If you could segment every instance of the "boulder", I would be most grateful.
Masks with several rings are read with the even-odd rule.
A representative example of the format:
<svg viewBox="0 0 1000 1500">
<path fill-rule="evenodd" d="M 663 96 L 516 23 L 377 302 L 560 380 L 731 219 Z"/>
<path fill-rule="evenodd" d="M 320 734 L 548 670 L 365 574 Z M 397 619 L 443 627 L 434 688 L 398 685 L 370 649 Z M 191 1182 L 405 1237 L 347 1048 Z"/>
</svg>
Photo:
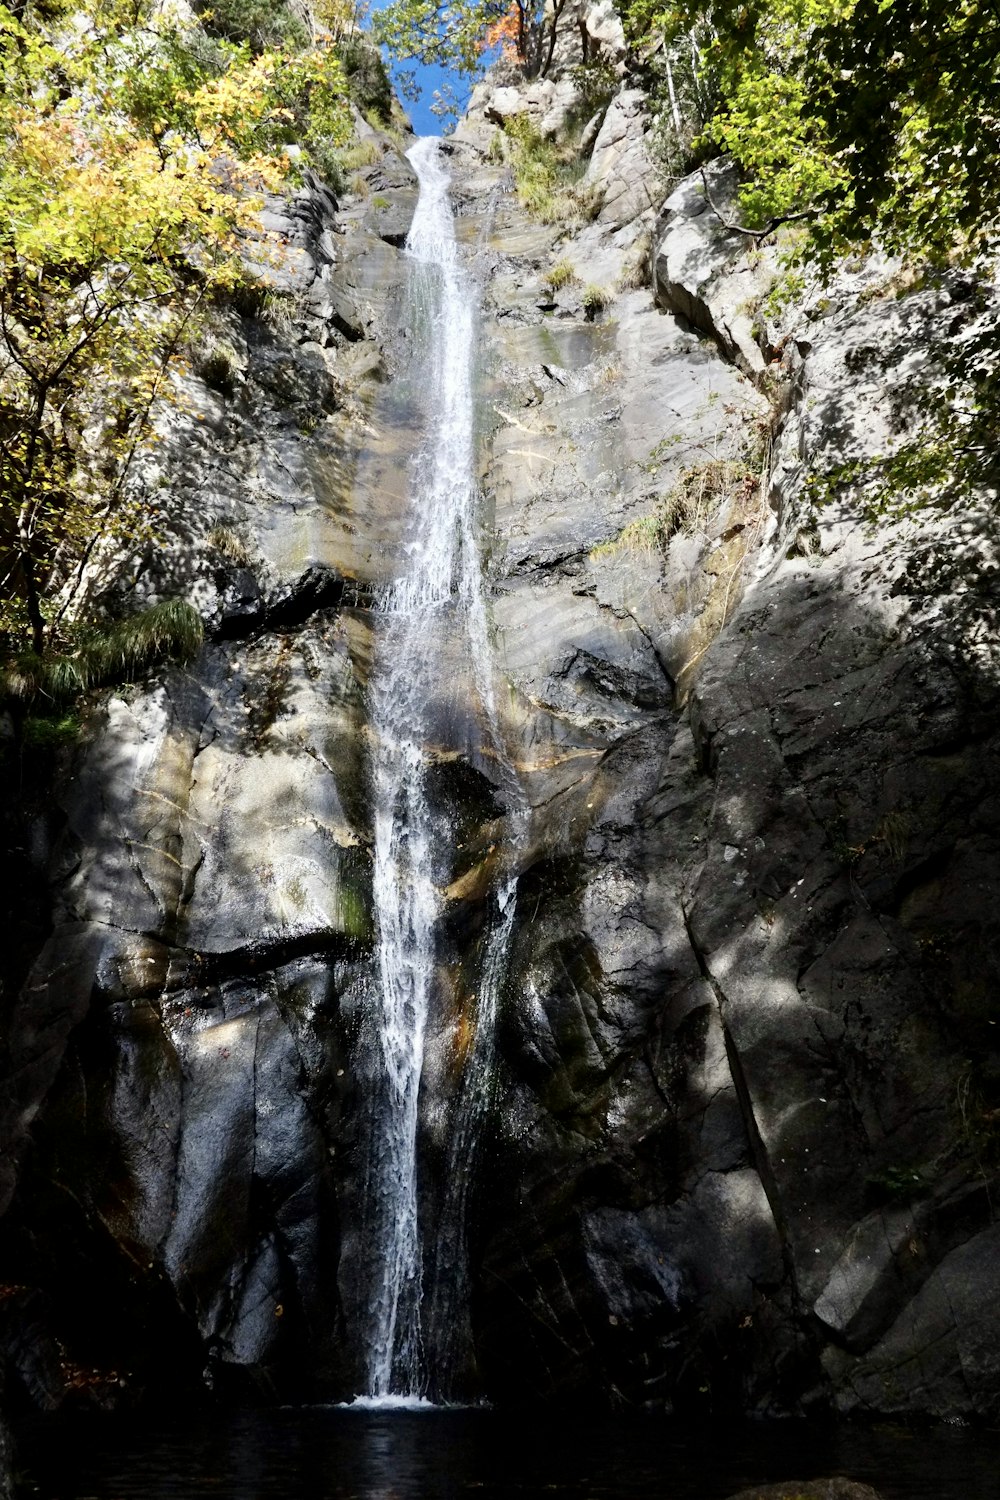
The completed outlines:
<svg viewBox="0 0 1000 1500">
<path fill-rule="evenodd" d="M 763 372 L 766 362 L 756 339 L 750 310 L 775 279 L 773 255 L 758 252 L 752 264 L 748 255 L 749 239 L 726 226 L 739 218 L 735 200 L 737 175 L 735 166 L 723 161 L 685 179 L 667 199 L 661 212 L 661 234 L 654 261 L 655 288 L 658 301 L 716 340 L 725 355 L 754 376 Z"/>
<path fill-rule="evenodd" d="M 392 188 L 373 192 L 367 203 L 364 221 L 365 227 L 382 239 L 393 245 L 400 246 L 404 244 L 411 225 L 416 204 L 416 194 L 413 188 Z"/>
<path fill-rule="evenodd" d="M 533 123 L 544 137 L 553 138 L 562 132 L 580 99 L 579 90 L 571 78 L 561 78 L 557 81 L 542 79 L 518 86 L 497 87 L 489 89 L 479 85 L 474 93 L 470 114 L 480 114 L 488 122 L 502 126 L 512 119 L 523 115 Z"/>
<path fill-rule="evenodd" d="M 649 120 L 646 96 L 640 89 L 625 89 L 612 99 L 597 136 L 583 182 L 594 193 L 601 205 L 597 217 L 599 224 L 615 229 L 631 223 L 654 206 L 658 200 L 660 175 L 648 145 Z"/>
<path fill-rule="evenodd" d="M 481 108 L 485 117 L 495 123 L 502 125 L 515 116 L 528 112 L 529 107 L 525 91 L 513 86 L 495 88 L 483 95 L 482 102 L 477 96 L 474 101 L 477 107 Z"/>
<path fill-rule="evenodd" d="M 616 64 L 623 63 L 627 53 L 627 45 L 622 22 L 614 4 L 614 0 L 598 0 L 584 9 L 583 24 L 595 52 L 604 58 Z"/>
<path fill-rule="evenodd" d="M 1000 1226 L 992 1225 L 946 1255 L 903 1309 L 884 1337 L 858 1359 L 849 1362 L 837 1348 L 829 1349 L 825 1363 L 838 1388 L 839 1410 L 876 1409 L 900 1414 L 927 1413 L 947 1419 L 959 1410 L 992 1425 L 1000 1414 L 996 1353 L 1000 1336 L 1000 1315 L 993 1290 L 1000 1261 Z"/>
</svg>

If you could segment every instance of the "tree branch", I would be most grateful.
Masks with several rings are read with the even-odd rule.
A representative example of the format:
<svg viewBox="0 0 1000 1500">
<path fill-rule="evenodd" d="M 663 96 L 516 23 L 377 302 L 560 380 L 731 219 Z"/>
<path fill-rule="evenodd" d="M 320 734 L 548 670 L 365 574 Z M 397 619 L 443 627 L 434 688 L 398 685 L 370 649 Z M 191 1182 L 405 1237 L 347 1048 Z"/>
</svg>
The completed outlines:
<svg viewBox="0 0 1000 1500">
<path fill-rule="evenodd" d="M 750 228 L 728 220 L 712 197 L 704 167 L 701 167 L 700 173 L 707 201 L 711 210 L 716 216 L 724 229 L 758 240 L 765 238 L 781 225 L 812 217 L 819 211 L 815 206 L 804 210 L 772 218 L 765 227 L 758 229 Z"/>
</svg>

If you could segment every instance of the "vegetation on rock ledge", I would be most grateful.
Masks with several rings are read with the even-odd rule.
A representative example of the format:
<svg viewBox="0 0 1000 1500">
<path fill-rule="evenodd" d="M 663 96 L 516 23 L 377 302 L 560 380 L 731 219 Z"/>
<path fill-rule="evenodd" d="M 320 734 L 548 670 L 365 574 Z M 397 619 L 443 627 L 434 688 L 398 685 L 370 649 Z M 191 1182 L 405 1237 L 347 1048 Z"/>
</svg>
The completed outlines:
<svg viewBox="0 0 1000 1500">
<path fill-rule="evenodd" d="M 945 6 L 938 0 L 693 0 L 630 0 L 624 10 L 628 32 L 661 90 L 660 136 L 672 164 L 686 171 L 710 154 L 729 153 L 742 170 L 736 209 L 729 212 L 706 194 L 725 225 L 759 241 L 788 220 L 798 221 L 787 253 L 830 278 L 848 258 L 875 248 L 900 260 L 908 276 L 939 287 L 947 331 L 929 330 L 923 367 L 892 385 L 894 439 L 886 452 L 810 477 L 813 501 L 850 494 L 870 518 L 926 520 L 930 509 L 949 511 L 949 531 L 913 552 L 902 587 L 915 601 L 957 597 L 975 635 L 989 635 L 999 618 L 1000 538 L 995 501 L 1000 484 L 1000 365 L 992 259 L 1000 226 L 1000 138 L 995 123 L 1000 91 L 1000 21 L 994 8 L 976 0 Z"/>
<path fill-rule="evenodd" d="M 661 0 L 630 0 L 624 11 L 634 43 L 661 58 L 671 93 L 674 69 L 696 73 L 702 148 L 730 151 L 745 171 L 741 202 L 747 227 L 759 230 L 792 216 L 809 216 L 811 243 L 824 259 L 876 237 L 883 246 L 922 258 L 974 254 L 1000 215 L 1000 144 L 994 119 L 1000 84 L 1000 25 L 995 10 L 977 0 L 947 6 L 936 0 L 722 0 L 710 5 L 691 0 L 664 5 Z"/>
<path fill-rule="evenodd" d="M 286 147 L 292 140 L 319 151 L 347 137 L 346 85 L 330 32 L 294 54 L 216 37 L 166 7 L 120 0 L 91 0 L 81 9 L 64 3 L 0 5 L 0 57 L 5 81 L 0 100 L 0 196 L 6 211 L 0 238 L 0 646 L 14 656 L 27 645 L 40 658 L 71 613 L 72 586 L 99 539 L 153 537 L 157 519 L 151 500 L 128 482 L 138 453 L 157 440 L 152 419 L 157 403 L 171 399 L 174 372 L 186 355 L 201 313 L 215 294 L 236 287 L 246 276 L 239 256 L 240 234 L 253 222 L 264 192 L 279 187 L 295 168 Z"/>
<path fill-rule="evenodd" d="M 91 688 L 132 681 L 167 660 L 186 661 L 196 653 L 203 641 L 203 624 L 191 604 L 171 599 L 102 628 L 77 631 L 73 649 L 64 654 L 41 656 L 25 652 L 0 670 L 0 701 L 22 707 L 61 706 Z"/>
</svg>

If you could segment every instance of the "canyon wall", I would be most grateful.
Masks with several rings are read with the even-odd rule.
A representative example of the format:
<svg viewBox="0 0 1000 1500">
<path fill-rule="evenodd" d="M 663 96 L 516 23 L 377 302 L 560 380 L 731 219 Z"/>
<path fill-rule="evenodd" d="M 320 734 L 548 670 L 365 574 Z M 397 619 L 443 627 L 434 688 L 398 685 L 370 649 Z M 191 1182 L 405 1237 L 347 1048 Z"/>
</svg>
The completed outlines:
<svg viewBox="0 0 1000 1500">
<path fill-rule="evenodd" d="M 472 1013 L 487 888 L 505 858 L 517 874 L 517 919 L 497 1029 L 493 1104 L 469 1197 L 471 1390 L 497 1401 L 583 1401 L 688 1411 L 835 1409 L 993 1419 L 999 1412 L 998 1187 L 996 668 L 968 572 L 948 576 L 955 518 L 867 521 L 849 485 L 819 506 L 809 477 L 881 450 L 904 428 L 915 377 L 933 399 L 933 343 L 966 334 L 995 307 L 958 275 L 901 296 L 894 268 L 870 259 L 772 312 L 777 256 L 722 228 L 699 173 L 667 190 L 657 171 L 641 92 L 623 86 L 600 119 L 578 122 L 553 87 L 480 91 L 447 152 L 463 254 L 484 288 L 479 379 L 482 518 L 497 661 L 507 682 L 499 715 L 528 813 L 516 849 L 505 848 L 503 777 L 479 749 L 441 760 L 441 796 L 458 809 L 453 867 L 441 887 L 447 958 L 421 1102 L 428 1235 L 442 1179 L 438 1108 Z M 90 587 L 114 611 L 181 594 L 204 616 L 208 642 L 196 662 L 92 706 L 81 746 L 25 773 L 14 858 L 21 895 L 7 982 L 0 1330 L 14 1384 L 48 1407 L 74 1392 L 110 1404 L 159 1387 L 345 1399 L 361 1388 L 363 1132 L 373 1061 L 363 1044 L 374 926 L 366 695 L 375 598 L 394 574 L 405 535 L 404 462 L 422 418 L 399 312 L 414 176 L 395 144 L 364 126 L 374 159 L 339 204 L 315 182 L 265 213 L 256 261 L 279 295 L 220 315 L 215 346 L 163 423 L 164 542 L 151 554 L 105 559 Z M 575 226 L 541 224 L 521 207 L 494 144 L 500 121 L 524 110 L 587 141 L 586 212 Z M 712 168 L 713 199 L 728 202 L 730 174 Z"/>
</svg>

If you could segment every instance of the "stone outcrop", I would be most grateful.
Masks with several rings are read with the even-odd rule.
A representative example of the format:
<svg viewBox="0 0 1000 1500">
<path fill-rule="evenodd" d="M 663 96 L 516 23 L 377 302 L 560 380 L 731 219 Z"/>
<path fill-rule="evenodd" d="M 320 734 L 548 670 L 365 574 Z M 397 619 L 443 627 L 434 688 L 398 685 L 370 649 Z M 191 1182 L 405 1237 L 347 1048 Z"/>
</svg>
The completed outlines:
<svg viewBox="0 0 1000 1500">
<path fill-rule="evenodd" d="M 819 507 L 809 477 L 892 447 L 920 379 L 933 389 L 932 335 L 961 336 L 993 314 L 959 279 L 896 299 L 878 262 L 852 269 L 775 320 L 759 303 L 777 269 L 721 224 L 698 173 L 661 202 L 649 169 L 642 97 L 625 88 L 607 110 L 586 172 L 598 217 L 575 232 L 530 221 L 486 149 L 497 119 L 519 111 L 498 89 L 449 149 L 465 246 L 484 282 L 482 486 L 506 733 L 529 811 L 518 867 L 518 922 L 499 1027 L 495 1110 L 473 1206 L 471 1320 L 482 1387 L 497 1401 L 588 1398 L 661 1410 L 784 1412 L 818 1406 L 995 1421 L 1000 1413 L 997 1310 L 998 911 L 997 693 L 992 649 L 968 617 L 969 573 L 933 592 L 912 558 L 941 556 L 946 525 L 870 524 L 849 485 Z M 114 610 L 181 592 L 199 607 L 209 634 L 199 661 L 97 706 L 84 743 L 25 830 L 21 860 L 46 911 L 11 961 L 7 1011 L 3 1280 L 16 1288 L 1 1335 L 21 1383 L 43 1404 L 61 1399 L 59 1346 L 94 1373 L 81 1387 L 102 1403 L 155 1384 L 250 1383 L 266 1395 L 350 1395 L 358 1387 L 357 1265 L 366 1079 L 360 1048 L 372 931 L 365 685 L 373 643 L 369 605 L 403 539 L 403 457 L 422 415 L 393 382 L 405 354 L 397 313 L 413 179 L 391 142 L 380 140 L 367 191 L 337 205 L 315 184 L 290 205 L 270 204 L 252 255 L 279 294 L 277 306 L 228 309 L 145 480 L 163 489 L 166 543 L 152 555 L 96 560 L 90 591 Z M 454 1051 L 496 814 L 495 768 L 466 757 L 439 767 L 466 816 L 447 893 L 452 1021 L 433 1039 L 428 1077 L 443 1074 Z M 517 98 L 543 121 L 557 98 L 537 85 Z M 707 173 L 712 201 L 729 202 L 725 168 Z M 795 1494 L 866 1494 L 827 1480 Z"/>
<path fill-rule="evenodd" d="M 763 373 L 766 363 L 750 312 L 775 281 L 776 272 L 774 252 L 758 252 L 752 260 L 746 253 L 746 238 L 729 226 L 739 218 L 735 206 L 736 171 L 732 163 L 714 163 L 683 181 L 665 200 L 659 215 L 660 237 L 655 253 L 654 272 L 656 296 L 660 304 L 717 341 L 724 355 L 753 377 Z"/>
<path fill-rule="evenodd" d="M 531 78 L 520 77 L 521 64 L 500 65 L 499 73 L 511 75 L 499 80 L 496 68 L 472 89 L 468 104 L 454 136 L 460 141 L 488 144 L 493 126 L 501 126 L 522 115 L 548 140 L 572 130 L 584 105 L 582 69 L 587 66 L 608 71 L 621 79 L 627 72 L 627 47 L 623 26 L 612 0 L 560 0 L 557 9 L 547 0 L 541 30 L 529 47 L 534 65 Z M 604 112 L 603 108 L 592 122 L 595 134 Z M 585 134 L 588 152 L 594 141 Z"/>
<path fill-rule="evenodd" d="M 565 128 L 568 118 L 581 101 L 580 91 L 570 78 L 564 78 L 557 82 L 547 79 L 538 80 L 524 87 L 477 85 L 470 101 L 470 115 L 474 118 L 478 112 L 491 124 L 503 126 L 516 117 L 524 116 L 537 128 L 543 137 L 554 138 Z"/>
<path fill-rule="evenodd" d="M 660 175 L 647 143 L 650 124 L 647 99 L 640 89 L 627 89 L 617 94 L 611 101 L 595 139 L 584 182 L 601 193 L 597 221 L 615 230 L 633 224 L 658 203 L 660 196 Z"/>
<path fill-rule="evenodd" d="M 787 1401 L 990 1419 L 1000 1398 L 988 1266 L 993 1257 L 991 1125 L 997 1058 L 990 1001 L 995 963 L 995 674 L 991 655 L 913 575 L 912 551 L 944 545 L 940 529 L 869 528 L 856 501 L 815 509 L 807 478 L 892 448 L 940 323 L 974 334 L 983 316 L 961 287 L 895 299 L 890 268 L 874 260 L 813 293 L 763 341 L 782 383 L 773 416 L 740 371 L 760 373 L 766 357 L 753 337 L 776 263 L 720 224 L 697 173 L 673 194 L 657 226 L 657 315 L 647 293 L 627 291 L 630 252 L 645 222 L 528 237 L 511 206 L 497 224 L 495 367 L 503 383 L 486 482 L 500 539 L 495 617 L 524 735 L 523 772 L 536 813 L 536 859 L 524 876 L 532 911 L 517 948 L 517 979 L 503 1025 L 504 1099 L 499 1191 L 484 1211 L 481 1356 L 493 1389 L 550 1394 L 601 1384 L 610 1398 L 698 1406 L 728 1400 L 776 1411 Z M 618 292 L 587 335 L 573 284 L 547 293 L 544 272 L 557 259 Z M 690 488 L 713 464 L 728 476 L 698 513 Z M 765 489 L 756 486 L 760 435 L 770 448 Z M 726 197 L 726 172 L 714 169 L 712 200 Z"/>
</svg>

